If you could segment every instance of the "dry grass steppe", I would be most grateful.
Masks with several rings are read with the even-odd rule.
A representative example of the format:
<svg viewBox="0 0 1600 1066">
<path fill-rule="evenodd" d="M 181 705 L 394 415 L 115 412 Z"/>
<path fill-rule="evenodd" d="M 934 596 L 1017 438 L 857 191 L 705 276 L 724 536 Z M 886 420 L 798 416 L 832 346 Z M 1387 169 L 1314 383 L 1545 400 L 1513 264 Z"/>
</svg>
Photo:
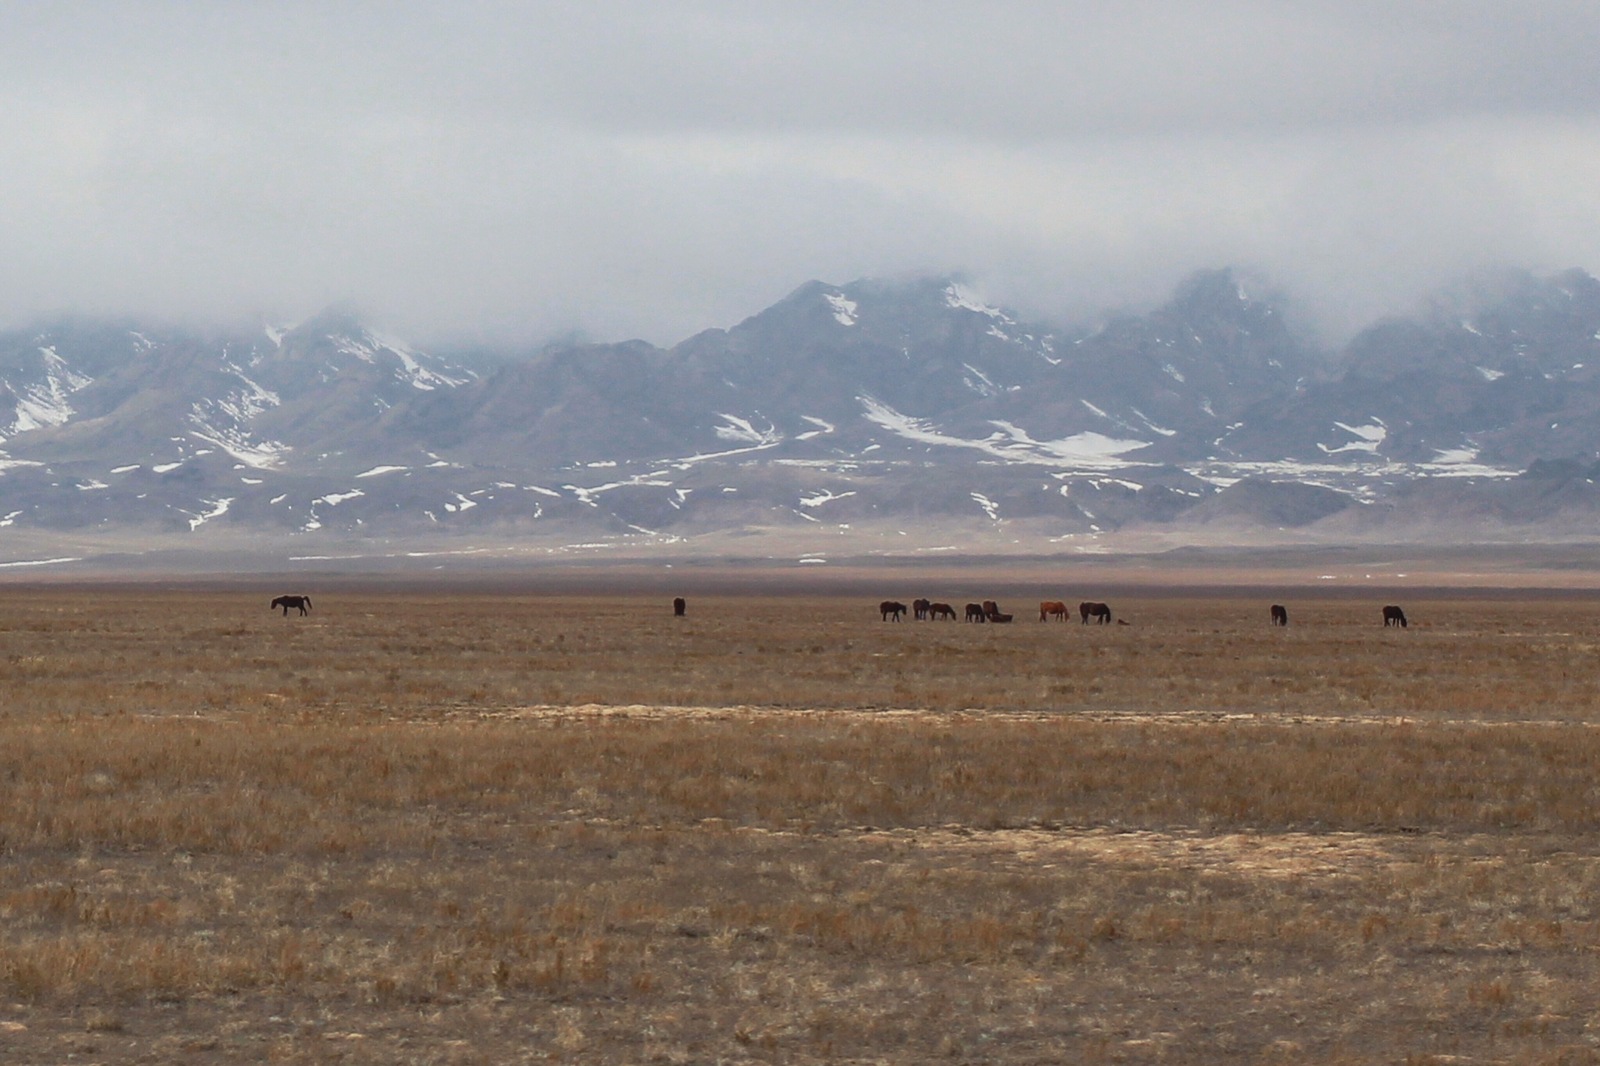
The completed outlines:
<svg viewBox="0 0 1600 1066">
<path fill-rule="evenodd" d="M 878 621 L 877 596 L 692 595 L 687 618 L 671 618 L 670 597 L 535 595 L 435 588 L 318 590 L 309 618 L 270 615 L 257 588 L 16 587 L 0 624 L 0 1054 L 6 1062 L 952 1062 L 1579 1063 L 1600 1061 L 1600 781 L 1600 594 L 1408 592 L 1408 630 L 1382 629 L 1379 598 L 1133 593 L 1112 599 L 1128 626 L 1039 623 L 1034 603 L 1006 603 L 1013 625 Z M 1290 605 L 1290 628 L 1267 625 L 1272 599 Z M 921 596 L 900 577 L 883 594 Z"/>
</svg>

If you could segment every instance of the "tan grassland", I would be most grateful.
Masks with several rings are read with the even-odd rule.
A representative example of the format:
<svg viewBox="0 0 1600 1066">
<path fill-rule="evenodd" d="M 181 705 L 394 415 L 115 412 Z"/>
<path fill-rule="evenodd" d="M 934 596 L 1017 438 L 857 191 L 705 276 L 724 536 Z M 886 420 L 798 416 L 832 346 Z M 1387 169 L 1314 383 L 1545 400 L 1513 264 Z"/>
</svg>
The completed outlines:
<svg viewBox="0 0 1600 1066">
<path fill-rule="evenodd" d="M 691 598 L 688 618 L 672 619 L 668 596 L 491 594 L 481 589 L 317 590 L 309 618 L 268 614 L 269 590 L 16 587 L 0 620 L 0 1062 L 677 1063 L 1593 1063 L 1600 1052 L 1600 596 L 1408 592 L 1406 631 L 1379 625 L 1383 597 L 1286 596 L 1293 625 L 1269 628 L 1266 596 L 1127 594 L 1111 604 L 1126 626 L 1037 623 L 1037 600 L 1087 596 L 1044 587 L 1009 626 L 879 621 L 874 596 L 729 595 Z M 897 579 L 883 595 L 966 601 Z"/>
</svg>

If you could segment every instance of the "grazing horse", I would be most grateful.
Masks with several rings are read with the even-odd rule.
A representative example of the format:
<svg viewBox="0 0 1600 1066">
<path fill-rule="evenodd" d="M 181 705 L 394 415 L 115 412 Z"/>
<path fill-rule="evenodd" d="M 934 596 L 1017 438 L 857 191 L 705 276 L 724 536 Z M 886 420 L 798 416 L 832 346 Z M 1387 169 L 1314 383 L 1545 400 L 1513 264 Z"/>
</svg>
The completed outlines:
<svg viewBox="0 0 1600 1066">
<path fill-rule="evenodd" d="M 1387 605 L 1382 608 L 1383 622 L 1385 627 L 1396 625 L 1403 628 L 1407 627 L 1407 620 L 1403 611 L 1399 606 Z"/>
<path fill-rule="evenodd" d="M 930 620 L 938 620 L 942 618 L 954 621 L 957 617 L 955 609 L 948 603 L 930 603 L 928 610 L 928 616 Z"/>
<path fill-rule="evenodd" d="M 893 620 L 897 622 L 901 620 L 907 609 L 904 604 L 894 601 L 883 601 L 880 605 L 882 620 L 887 621 Z"/>
<path fill-rule="evenodd" d="M 271 602 L 269 609 L 283 608 L 283 616 L 287 617 L 290 608 L 297 608 L 301 617 L 307 615 L 312 606 L 310 597 L 302 595 L 287 595 L 274 598 Z"/>
<path fill-rule="evenodd" d="M 915 620 L 926 620 L 932 603 L 925 598 L 920 598 L 913 601 L 912 608 Z"/>
<path fill-rule="evenodd" d="M 675 617 L 682 617 L 686 615 L 686 600 L 682 597 L 676 597 L 673 601 L 673 611 Z"/>
<path fill-rule="evenodd" d="M 1270 608 L 1271 623 L 1276 626 L 1288 626 L 1288 617 L 1286 608 L 1282 605 L 1274 604 Z"/>
<path fill-rule="evenodd" d="M 986 620 L 991 623 L 1000 622 L 1008 622 L 1012 621 L 1012 615 L 1002 613 L 995 601 L 984 601 L 982 606 Z"/>
<path fill-rule="evenodd" d="M 1048 617 L 1066 621 L 1069 613 L 1066 604 L 1060 601 L 1041 601 L 1040 606 L 1040 621 L 1046 621 Z"/>
<path fill-rule="evenodd" d="M 1080 603 L 1079 610 L 1082 624 L 1087 624 L 1092 617 L 1099 624 L 1112 624 L 1112 612 L 1108 605 L 1102 602 L 1085 601 Z"/>
<path fill-rule="evenodd" d="M 968 603 L 965 608 L 965 621 L 970 622 L 983 622 L 988 621 L 984 607 L 980 604 L 976 603 Z"/>
</svg>

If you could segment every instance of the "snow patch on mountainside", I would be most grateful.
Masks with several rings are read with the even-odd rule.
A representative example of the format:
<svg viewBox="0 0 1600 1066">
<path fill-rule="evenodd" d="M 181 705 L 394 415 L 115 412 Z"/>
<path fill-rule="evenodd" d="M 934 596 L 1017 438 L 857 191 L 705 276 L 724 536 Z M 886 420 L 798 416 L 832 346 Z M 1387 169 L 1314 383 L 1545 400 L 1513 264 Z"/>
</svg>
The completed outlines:
<svg viewBox="0 0 1600 1066">
<path fill-rule="evenodd" d="M 215 445 L 240 462 L 255 468 L 269 468 L 281 465 L 290 446 L 279 441 L 255 439 L 249 431 L 249 423 L 263 412 L 281 405 L 281 397 L 252 380 L 237 366 L 228 363 L 224 369 L 238 379 L 239 385 L 215 399 L 204 399 L 192 404 L 189 419 L 195 430 L 192 435 L 198 439 Z"/>
<path fill-rule="evenodd" d="M 1318 448 L 1326 454 L 1337 454 L 1351 452 L 1365 452 L 1375 454 L 1388 435 L 1388 428 L 1378 419 L 1374 417 L 1369 424 L 1354 426 L 1341 422 L 1334 422 L 1335 427 L 1348 433 L 1357 439 L 1336 447 L 1318 443 Z"/>
<path fill-rule="evenodd" d="M 854 326 L 858 320 L 858 304 L 842 294 L 826 294 L 825 298 L 831 309 L 834 317 L 842 326 Z"/>
<path fill-rule="evenodd" d="M 424 366 L 422 360 L 427 359 L 402 341 L 386 337 L 369 330 L 363 330 L 357 339 L 343 334 L 331 337 L 337 351 L 343 354 L 351 355 L 367 363 L 377 365 L 380 355 L 387 353 L 400 363 L 400 371 L 397 376 L 418 390 L 431 391 L 441 387 L 450 388 L 466 384 L 476 376 L 467 371 L 462 371 L 463 376 L 449 374 Z"/>
<path fill-rule="evenodd" d="M 0 430 L 0 440 L 31 430 L 58 426 L 68 422 L 75 412 L 67 399 L 70 395 L 92 383 L 92 378 L 72 370 L 52 346 L 43 346 L 38 349 L 44 361 L 44 377 L 42 381 L 17 387 L 6 381 L 0 381 L 0 386 L 12 392 L 16 399 L 15 416 L 10 425 Z"/>
<path fill-rule="evenodd" d="M 829 434 L 836 432 L 836 426 L 821 419 L 812 416 L 802 415 L 801 419 L 820 428 L 802 432 L 795 435 L 794 439 L 798 441 L 810 440 L 820 435 Z"/>
<path fill-rule="evenodd" d="M 943 291 L 945 303 L 948 308 L 967 310 L 993 318 L 1000 322 L 1011 323 L 1012 319 L 1002 311 L 985 303 L 975 291 L 968 287 L 959 283 L 950 283 Z"/>
<path fill-rule="evenodd" d="M 799 502 L 800 506 L 810 508 L 818 507 L 828 502 L 857 495 L 853 490 L 840 493 L 835 493 L 830 490 L 818 490 L 814 495 L 800 497 Z"/>
<path fill-rule="evenodd" d="M 963 363 L 963 367 L 971 376 L 963 376 L 963 383 L 970 389 L 979 395 L 987 398 L 999 395 L 1002 390 L 986 375 L 980 370 L 969 363 Z"/>
<path fill-rule="evenodd" d="M 1046 441 L 1034 440 L 1024 429 L 1007 422 L 991 421 L 1000 431 L 980 441 L 944 434 L 927 421 L 905 415 L 871 397 L 859 395 L 866 419 L 903 438 L 921 443 L 978 450 L 1011 463 L 1088 470 L 1145 465 L 1121 458 L 1127 453 L 1149 446 L 1149 441 L 1115 439 L 1099 433 L 1083 432 L 1062 439 Z"/>
<path fill-rule="evenodd" d="M 218 498 L 203 501 L 209 508 L 199 513 L 183 512 L 189 516 L 189 524 L 191 533 L 211 519 L 219 517 L 227 512 L 234 501 L 234 498 Z"/>
<path fill-rule="evenodd" d="M 750 420 L 731 414 L 719 413 L 718 417 L 724 419 L 727 424 L 716 427 L 714 431 L 717 437 L 727 441 L 759 445 L 771 445 L 781 442 L 783 437 L 770 422 L 765 430 L 757 429 Z"/>
</svg>

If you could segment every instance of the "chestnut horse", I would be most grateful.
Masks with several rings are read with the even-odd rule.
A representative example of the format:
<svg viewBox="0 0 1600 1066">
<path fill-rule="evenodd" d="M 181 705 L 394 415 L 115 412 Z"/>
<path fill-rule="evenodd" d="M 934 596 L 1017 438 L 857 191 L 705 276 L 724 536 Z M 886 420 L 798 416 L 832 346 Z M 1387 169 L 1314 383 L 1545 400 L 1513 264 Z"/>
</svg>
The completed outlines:
<svg viewBox="0 0 1600 1066">
<path fill-rule="evenodd" d="M 1040 601 L 1040 621 L 1046 621 L 1048 617 L 1066 621 L 1069 613 L 1066 604 L 1060 601 Z"/>
</svg>

